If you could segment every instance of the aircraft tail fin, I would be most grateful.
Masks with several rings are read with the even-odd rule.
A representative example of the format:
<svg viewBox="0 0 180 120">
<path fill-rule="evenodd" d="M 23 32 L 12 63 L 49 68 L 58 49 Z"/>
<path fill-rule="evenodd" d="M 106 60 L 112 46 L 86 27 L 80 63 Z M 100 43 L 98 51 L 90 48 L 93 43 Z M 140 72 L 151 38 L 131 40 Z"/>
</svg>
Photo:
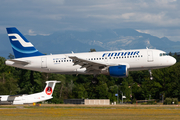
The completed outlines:
<svg viewBox="0 0 180 120">
<path fill-rule="evenodd" d="M 15 27 L 10 27 L 12 28 L 6 28 L 11 44 L 15 57 L 16 58 L 29 57 L 36 56 L 40 56 L 45 55 L 41 53 L 31 44 L 32 43 L 28 41 Z"/>
<path fill-rule="evenodd" d="M 56 84 L 56 83 L 60 83 L 62 81 L 46 81 L 46 86 L 43 92 L 47 95 L 48 95 L 52 96 L 54 89 L 54 88 Z"/>
</svg>

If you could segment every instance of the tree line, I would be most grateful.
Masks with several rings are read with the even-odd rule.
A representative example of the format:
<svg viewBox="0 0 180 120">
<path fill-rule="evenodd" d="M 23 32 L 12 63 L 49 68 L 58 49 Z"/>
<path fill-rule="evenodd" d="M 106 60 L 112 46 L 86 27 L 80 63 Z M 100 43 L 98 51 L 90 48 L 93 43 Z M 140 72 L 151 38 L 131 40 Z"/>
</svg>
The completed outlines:
<svg viewBox="0 0 180 120">
<path fill-rule="evenodd" d="M 117 101 L 117 96 L 114 94 L 118 94 L 120 99 L 122 94 L 127 98 L 123 100 L 127 102 L 139 100 L 152 99 L 161 100 L 163 96 L 163 98 L 176 98 L 180 99 L 180 57 L 174 53 L 174 57 L 178 60 L 176 64 L 170 67 L 160 69 L 152 70 L 154 80 L 150 80 L 150 76 L 148 70 L 142 71 L 137 71 L 129 72 L 129 76 L 126 78 L 115 78 L 110 76 L 102 75 L 97 75 L 97 83 L 93 83 L 94 75 L 68 75 L 48 73 L 44 73 L 33 71 L 16 68 L 5 65 L 6 58 L 0 57 L 0 95 L 5 95 L 26 94 L 30 94 L 39 92 L 44 90 L 45 85 L 45 81 L 50 80 L 57 80 L 62 82 L 56 85 L 53 95 L 53 99 L 47 101 L 50 103 L 63 103 L 63 99 L 110 99 L 111 102 Z M 10 53 L 9 58 L 13 57 Z"/>
</svg>

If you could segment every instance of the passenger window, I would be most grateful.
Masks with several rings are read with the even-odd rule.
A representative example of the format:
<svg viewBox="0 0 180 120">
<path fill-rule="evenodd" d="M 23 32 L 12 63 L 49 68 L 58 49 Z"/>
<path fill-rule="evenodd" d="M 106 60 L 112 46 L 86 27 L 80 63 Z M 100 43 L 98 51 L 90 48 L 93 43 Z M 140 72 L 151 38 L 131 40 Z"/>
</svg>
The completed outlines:
<svg viewBox="0 0 180 120">
<path fill-rule="evenodd" d="M 93 58 L 90 59 L 93 60 Z"/>
<path fill-rule="evenodd" d="M 98 59 L 101 60 L 101 58 Z"/>
<path fill-rule="evenodd" d="M 104 59 L 103 57 L 102 60 Z"/>
<path fill-rule="evenodd" d="M 63 62 L 63 60 L 60 61 Z"/>
<path fill-rule="evenodd" d="M 108 58 L 111 59 L 111 57 Z"/>
<path fill-rule="evenodd" d="M 66 60 L 63 61 L 66 62 Z"/>
</svg>

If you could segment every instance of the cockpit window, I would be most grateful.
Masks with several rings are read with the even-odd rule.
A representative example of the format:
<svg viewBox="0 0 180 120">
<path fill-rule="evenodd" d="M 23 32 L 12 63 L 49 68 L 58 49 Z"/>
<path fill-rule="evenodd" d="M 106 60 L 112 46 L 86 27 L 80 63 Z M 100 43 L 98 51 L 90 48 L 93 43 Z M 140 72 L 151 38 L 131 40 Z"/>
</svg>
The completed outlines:
<svg viewBox="0 0 180 120">
<path fill-rule="evenodd" d="M 160 56 L 168 56 L 170 54 L 166 53 L 160 53 Z"/>
</svg>

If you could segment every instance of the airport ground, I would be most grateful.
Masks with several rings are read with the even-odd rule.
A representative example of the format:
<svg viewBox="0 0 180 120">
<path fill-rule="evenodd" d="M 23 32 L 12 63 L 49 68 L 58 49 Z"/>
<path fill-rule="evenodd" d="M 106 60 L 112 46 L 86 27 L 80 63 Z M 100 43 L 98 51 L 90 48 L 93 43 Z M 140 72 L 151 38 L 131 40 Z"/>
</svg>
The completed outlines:
<svg viewBox="0 0 180 120">
<path fill-rule="evenodd" d="M 151 120 L 179 120 L 180 118 L 180 106 L 178 105 L 115 105 L 97 106 L 93 105 L 89 106 L 83 105 L 77 105 L 57 104 L 42 104 L 41 106 L 25 105 L 21 106 L 21 105 L 14 106 L 6 105 L 0 106 L 0 120 L 25 120 L 23 119 L 30 120 L 34 119 L 39 120 L 69 120 L 67 119 L 74 120 L 80 120 L 84 119 L 89 120 L 140 120 L 138 119 L 144 120 L 142 119 Z"/>
</svg>

